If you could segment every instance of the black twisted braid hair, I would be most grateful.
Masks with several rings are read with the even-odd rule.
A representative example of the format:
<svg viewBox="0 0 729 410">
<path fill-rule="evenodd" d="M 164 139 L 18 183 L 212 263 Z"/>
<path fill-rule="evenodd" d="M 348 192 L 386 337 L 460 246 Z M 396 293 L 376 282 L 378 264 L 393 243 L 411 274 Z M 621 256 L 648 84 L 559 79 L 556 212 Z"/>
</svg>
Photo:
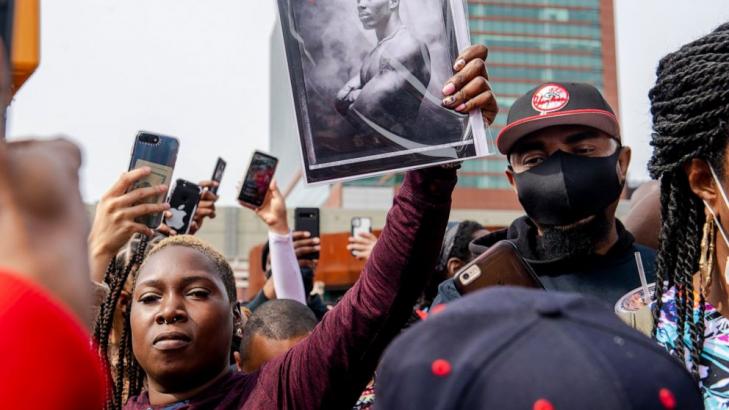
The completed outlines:
<svg viewBox="0 0 729 410">
<path fill-rule="evenodd" d="M 658 323 L 664 293 L 671 287 L 675 288 L 678 332 L 674 353 L 683 363 L 686 350 L 689 354 L 689 369 L 698 380 L 700 357 L 703 349 L 705 325 L 704 321 L 705 297 L 703 290 L 695 293 L 692 278 L 699 268 L 700 246 L 705 216 L 703 203 L 691 190 L 683 166 L 693 159 L 702 159 L 712 166 L 719 175 L 724 175 L 724 154 L 729 133 L 729 22 L 706 36 L 683 46 L 677 51 L 667 55 L 659 63 L 656 83 L 649 93 L 654 131 L 651 144 L 655 150 L 648 166 L 653 179 L 660 179 L 662 221 L 657 259 L 656 302 L 653 309 L 654 322 Z M 698 304 L 699 311 L 698 321 L 694 317 L 694 307 Z"/>
<path fill-rule="evenodd" d="M 117 354 L 117 360 L 113 363 L 109 356 L 115 352 L 110 352 L 110 341 L 113 328 L 116 309 L 121 295 L 130 277 L 134 277 L 144 258 L 148 245 L 148 238 L 143 235 L 137 235 L 130 242 L 126 249 L 112 259 L 106 271 L 104 281 L 111 289 L 102 305 L 94 329 L 94 339 L 97 344 L 100 354 L 109 374 L 111 383 L 108 388 L 106 405 L 106 409 L 121 408 L 125 383 L 137 381 L 139 379 L 129 379 L 123 372 L 125 362 L 131 356 L 131 352 L 127 352 L 122 348 Z M 130 338 L 129 330 L 125 326 L 119 336 L 119 346 L 125 346 L 126 340 Z M 125 309 L 127 315 L 129 309 Z"/>
</svg>

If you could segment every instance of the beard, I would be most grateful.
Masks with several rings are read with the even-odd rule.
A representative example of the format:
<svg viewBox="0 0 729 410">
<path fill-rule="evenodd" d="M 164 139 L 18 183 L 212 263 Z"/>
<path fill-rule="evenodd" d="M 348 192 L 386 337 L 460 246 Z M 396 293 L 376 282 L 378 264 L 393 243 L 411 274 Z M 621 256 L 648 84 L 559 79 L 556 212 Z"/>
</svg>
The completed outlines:
<svg viewBox="0 0 729 410">
<path fill-rule="evenodd" d="M 609 218 L 606 210 L 585 221 L 566 226 L 541 226 L 542 235 L 537 238 L 537 254 L 541 260 L 549 260 L 587 256 L 591 255 L 595 253 L 596 245 L 606 238 L 613 226 L 611 218 Z"/>
</svg>

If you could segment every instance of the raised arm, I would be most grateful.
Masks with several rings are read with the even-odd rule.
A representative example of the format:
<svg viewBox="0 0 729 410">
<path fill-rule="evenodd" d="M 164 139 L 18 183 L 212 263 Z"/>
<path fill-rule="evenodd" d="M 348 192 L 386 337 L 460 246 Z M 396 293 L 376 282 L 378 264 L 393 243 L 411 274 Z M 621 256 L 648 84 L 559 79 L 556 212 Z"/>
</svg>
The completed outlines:
<svg viewBox="0 0 729 410">
<path fill-rule="evenodd" d="M 374 372 L 383 349 L 400 330 L 405 323 L 433 268 L 449 216 L 451 193 L 456 182 L 455 169 L 432 168 L 408 173 L 388 215 L 386 226 L 359 280 L 334 309 L 328 313 L 308 338 L 285 355 L 262 369 L 256 394 L 269 394 L 279 408 L 343 408 L 354 403 Z"/>
<path fill-rule="evenodd" d="M 334 309 L 327 314 L 310 336 L 285 354 L 263 367 L 258 377 L 256 386 L 246 401 L 246 405 L 270 408 L 290 408 L 307 409 L 351 407 L 374 373 L 381 354 L 387 345 L 402 329 L 435 264 L 439 252 L 450 210 L 450 197 L 456 181 L 455 169 L 431 168 L 408 173 L 388 215 L 386 225 L 360 278 Z M 483 60 L 488 52 L 484 46 L 474 46 L 465 50 L 458 58 L 454 68 L 457 73 L 444 87 L 444 96 L 456 96 L 449 104 L 454 107 L 462 105 L 468 109 L 481 109 L 486 122 L 491 124 L 498 110 L 487 80 Z"/>
<path fill-rule="evenodd" d="M 277 299 L 292 299 L 306 305 L 306 297 L 297 259 L 295 254 L 291 235 L 287 220 L 285 200 L 278 189 L 276 183 L 272 181 L 267 195 L 261 207 L 255 211 L 258 217 L 268 226 L 272 276 L 275 291 Z"/>
<path fill-rule="evenodd" d="M 268 232 L 271 260 L 271 268 L 274 287 L 277 299 L 292 299 L 306 305 L 306 297 L 299 267 L 297 259 L 294 251 L 292 237 L 290 233 L 282 234 L 271 231 Z"/>
</svg>

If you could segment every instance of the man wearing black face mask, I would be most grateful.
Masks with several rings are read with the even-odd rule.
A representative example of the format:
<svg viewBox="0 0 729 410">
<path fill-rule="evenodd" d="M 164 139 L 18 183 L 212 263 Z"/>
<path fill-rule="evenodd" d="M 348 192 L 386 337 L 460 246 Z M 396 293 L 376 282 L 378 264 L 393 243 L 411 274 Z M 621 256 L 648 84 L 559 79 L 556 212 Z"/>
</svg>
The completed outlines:
<svg viewBox="0 0 729 410">
<path fill-rule="evenodd" d="M 631 153 L 630 149 L 622 146 L 618 122 L 611 108 L 597 89 L 590 85 L 578 83 L 547 83 L 532 89 L 514 103 L 509 113 L 507 125 L 498 136 L 497 145 L 501 153 L 507 155 L 509 163 L 506 175 L 527 215 L 514 221 L 508 229 L 492 233 L 471 243 L 470 250 L 479 255 L 499 240 L 509 240 L 515 243 L 520 252 L 537 274 L 545 289 L 577 292 L 595 296 L 612 306 L 627 292 L 641 286 L 635 255 L 639 251 L 649 282 L 654 280 L 655 251 L 634 243 L 634 238 L 614 215 L 624 186 Z M 441 284 L 435 303 L 444 303 L 460 296 L 451 279 Z"/>
</svg>

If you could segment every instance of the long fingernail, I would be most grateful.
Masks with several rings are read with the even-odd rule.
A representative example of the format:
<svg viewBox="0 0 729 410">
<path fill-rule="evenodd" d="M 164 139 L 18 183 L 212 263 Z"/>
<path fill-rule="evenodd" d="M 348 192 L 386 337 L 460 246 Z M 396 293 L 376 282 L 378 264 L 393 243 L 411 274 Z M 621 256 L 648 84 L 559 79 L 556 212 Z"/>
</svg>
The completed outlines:
<svg viewBox="0 0 729 410">
<path fill-rule="evenodd" d="M 447 96 L 455 92 L 455 85 L 452 83 L 447 83 L 445 87 L 444 87 L 442 91 L 443 95 Z"/>
<path fill-rule="evenodd" d="M 460 59 L 456 61 L 453 67 L 454 70 L 457 71 L 461 70 L 465 65 L 466 64 L 464 59 Z"/>
<path fill-rule="evenodd" d="M 455 101 L 455 96 L 453 96 L 443 99 L 442 104 L 447 106 L 453 104 Z"/>
<path fill-rule="evenodd" d="M 462 104 L 461 104 L 457 107 L 454 109 L 459 112 L 463 112 L 466 108 L 466 104 L 464 103 Z"/>
<path fill-rule="evenodd" d="M 319 243 L 320 241 L 320 239 L 319 238 L 315 238 L 314 241 L 315 243 Z"/>
</svg>

